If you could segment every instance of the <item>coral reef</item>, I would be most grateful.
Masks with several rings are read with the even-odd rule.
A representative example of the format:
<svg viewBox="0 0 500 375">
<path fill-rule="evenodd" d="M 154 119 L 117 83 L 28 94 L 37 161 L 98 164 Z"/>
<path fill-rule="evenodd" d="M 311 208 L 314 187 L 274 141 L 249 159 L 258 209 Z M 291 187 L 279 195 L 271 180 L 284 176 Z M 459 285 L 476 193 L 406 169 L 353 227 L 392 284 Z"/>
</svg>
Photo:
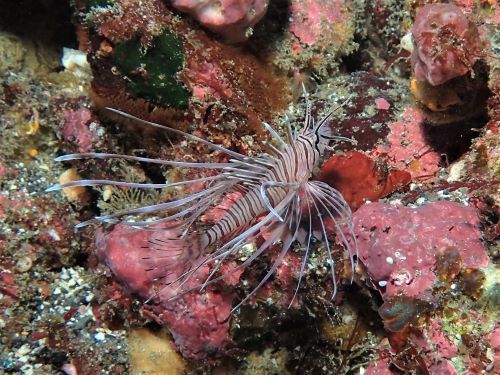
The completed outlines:
<svg viewBox="0 0 500 375">
<path fill-rule="evenodd" d="M 455 309 L 459 305 L 478 306 L 483 310 L 481 326 L 475 326 L 474 331 L 489 332 L 495 324 L 495 317 L 489 313 L 488 304 L 497 305 L 495 294 L 488 286 L 485 276 L 490 268 L 488 254 L 480 239 L 478 228 L 479 220 L 475 209 L 451 202 L 434 202 L 418 208 L 398 207 L 376 203 L 366 205 L 356 212 L 355 219 L 360 235 L 360 259 L 367 275 L 384 300 L 378 311 L 389 334 L 390 348 L 386 349 L 390 359 L 372 363 L 367 370 L 368 373 L 392 373 L 389 363 L 404 371 L 425 370 L 437 373 L 444 371 L 454 374 L 481 367 L 477 361 L 487 361 L 486 357 L 474 359 L 458 349 L 470 340 L 463 330 L 458 336 L 452 335 L 458 324 L 475 325 L 476 312 L 460 315 L 461 308 Z"/>
<path fill-rule="evenodd" d="M 145 11 L 155 9 L 143 19 L 149 18 L 148 30 L 135 30 L 132 34 L 126 20 L 129 2 L 116 1 L 112 7 L 92 7 L 90 20 L 88 13 L 81 13 L 81 23 L 86 26 L 85 38 L 93 41 L 90 46 L 89 60 L 93 73 L 91 97 L 98 108 L 111 107 L 126 111 L 142 118 L 183 129 L 190 123 L 195 123 L 203 129 L 214 127 L 220 131 L 220 124 L 248 124 L 249 129 L 257 129 L 262 120 L 271 121 L 273 116 L 284 109 L 287 94 L 286 83 L 278 76 L 273 75 L 268 65 L 247 51 L 218 41 L 184 17 L 180 17 L 159 0 L 148 0 L 144 3 Z M 116 121 L 124 121 L 118 116 L 112 116 L 105 109 L 102 113 Z M 245 125 L 237 129 L 242 132 L 238 138 L 248 135 Z M 225 142 L 234 142 L 240 147 L 247 147 L 236 138 Z M 120 38 L 108 35 L 107 30 L 113 30 Z M 118 7 L 120 11 L 112 10 Z M 245 109 L 252 108 L 252 112 Z"/>
</svg>

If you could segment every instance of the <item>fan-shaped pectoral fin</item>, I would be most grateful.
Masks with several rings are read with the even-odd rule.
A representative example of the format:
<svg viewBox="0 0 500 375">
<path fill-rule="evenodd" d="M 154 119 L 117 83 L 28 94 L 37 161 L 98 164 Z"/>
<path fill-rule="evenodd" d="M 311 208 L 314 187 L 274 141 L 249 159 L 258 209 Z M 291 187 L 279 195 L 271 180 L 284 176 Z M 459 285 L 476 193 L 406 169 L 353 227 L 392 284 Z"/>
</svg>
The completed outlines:
<svg viewBox="0 0 500 375">
<path fill-rule="evenodd" d="M 271 203 L 267 194 L 268 189 L 277 187 L 284 188 L 297 188 L 299 184 L 293 183 L 289 183 L 273 181 L 267 181 L 261 184 L 260 191 L 261 197 L 266 207 L 280 222 L 284 222 L 284 220 L 274 208 Z"/>
</svg>

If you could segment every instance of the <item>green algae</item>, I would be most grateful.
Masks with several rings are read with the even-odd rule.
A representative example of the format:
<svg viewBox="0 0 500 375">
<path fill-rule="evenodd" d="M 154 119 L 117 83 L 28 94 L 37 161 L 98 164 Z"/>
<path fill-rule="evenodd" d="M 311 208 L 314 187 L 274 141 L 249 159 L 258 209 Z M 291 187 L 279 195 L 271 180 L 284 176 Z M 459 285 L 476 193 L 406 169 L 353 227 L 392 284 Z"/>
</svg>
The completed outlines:
<svg viewBox="0 0 500 375">
<path fill-rule="evenodd" d="M 114 0 L 88 0 L 87 5 L 87 9 L 90 9 L 96 7 L 106 7 L 111 6 L 114 4 Z"/>
<path fill-rule="evenodd" d="M 183 67 L 184 57 L 182 42 L 172 33 L 166 31 L 153 39 L 150 46 L 146 48 L 142 45 L 139 36 L 129 41 L 117 45 L 114 49 L 112 57 L 114 62 L 125 77 L 129 92 L 134 96 L 148 100 L 158 104 L 182 108 L 187 106 L 190 94 L 181 82 L 177 80 L 175 76 Z"/>
</svg>

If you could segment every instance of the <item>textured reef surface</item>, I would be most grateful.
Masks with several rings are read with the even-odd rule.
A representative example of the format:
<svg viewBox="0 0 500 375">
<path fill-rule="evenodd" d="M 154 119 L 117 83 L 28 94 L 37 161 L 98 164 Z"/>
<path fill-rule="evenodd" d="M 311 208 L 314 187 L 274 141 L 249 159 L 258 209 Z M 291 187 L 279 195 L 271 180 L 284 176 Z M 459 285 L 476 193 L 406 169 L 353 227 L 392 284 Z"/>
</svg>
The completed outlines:
<svg viewBox="0 0 500 375">
<path fill-rule="evenodd" d="M 497 1 L 359 0 L 73 0 L 66 2 L 51 0 L 0 1 L 0 374 L 97 374 L 500 374 L 500 101 L 500 6 Z M 174 183 L 200 177 L 198 170 L 122 159 L 53 161 L 62 154 L 100 152 L 187 162 L 225 163 L 229 157 L 196 141 L 135 122 L 106 109 L 110 107 L 188 133 L 244 155 L 254 156 L 268 150 L 271 138 L 263 125 L 264 121 L 283 136 L 289 123 L 300 129 L 306 114 L 305 91 L 309 97 L 311 117 L 317 119 L 334 110 L 324 126 L 340 138 L 329 145 L 311 178 L 339 190 L 352 211 L 351 223 L 325 224 L 333 239 L 346 226 L 352 227 L 358 252 L 352 267 L 343 241 L 332 241 L 331 260 L 321 239 L 313 243 L 306 265 L 302 265 L 306 246 L 294 242 L 268 281 L 234 312 L 281 255 L 282 242 L 277 241 L 247 267 L 240 267 L 262 243 L 246 244 L 238 255 L 222 263 L 218 272 L 227 276 L 201 290 L 195 288 L 211 274 L 206 264 L 184 286 L 196 290 L 177 296 L 156 287 L 164 262 L 148 244 L 180 236 L 176 227 L 154 231 L 113 223 L 75 228 L 78 223 L 122 210 L 168 202 L 200 191 L 205 185 L 180 185 L 175 189 L 142 190 L 131 186 L 74 186 L 47 194 L 47 187 L 84 179 L 127 181 L 135 183 Z M 242 197 L 238 194 L 220 202 L 196 223 L 201 231 Z M 332 298 L 331 263 L 335 263 L 337 291 Z"/>
</svg>

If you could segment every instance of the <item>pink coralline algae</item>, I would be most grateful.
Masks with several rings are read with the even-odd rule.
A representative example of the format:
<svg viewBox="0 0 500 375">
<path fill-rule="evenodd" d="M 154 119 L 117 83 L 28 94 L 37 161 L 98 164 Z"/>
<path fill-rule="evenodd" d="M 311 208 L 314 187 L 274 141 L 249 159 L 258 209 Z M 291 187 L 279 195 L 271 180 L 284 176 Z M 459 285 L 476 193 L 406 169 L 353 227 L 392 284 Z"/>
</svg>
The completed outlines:
<svg viewBox="0 0 500 375">
<path fill-rule="evenodd" d="M 442 325 L 437 321 L 432 321 L 426 328 L 424 332 L 425 336 L 419 337 L 422 341 L 424 340 L 426 341 L 421 343 L 420 347 L 426 348 L 428 352 L 433 353 L 439 354 L 440 358 L 453 359 L 457 354 L 457 349 L 453 343 L 447 338 L 443 332 Z M 412 340 L 416 343 L 418 343 L 417 339 Z"/>
<path fill-rule="evenodd" d="M 173 0 L 172 5 L 176 8 L 184 12 L 189 14 L 198 21 L 206 28 L 224 37 L 226 41 L 234 43 L 244 41 L 251 35 L 252 27 L 265 15 L 268 5 L 268 0 L 223 0 L 219 1 L 205 0 L 201 1 L 197 0 Z"/>
<path fill-rule="evenodd" d="M 498 323 L 493 332 L 489 335 L 489 339 L 490 345 L 494 353 L 494 360 L 495 368 L 500 368 L 500 326 Z"/>
<path fill-rule="evenodd" d="M 200 101 L 204 101 L 208 99 L 223 99 L 232 98 L 234 91 L 226 78 L 223 68 L 215 62 L 208 62 L 190 61 L 187 65 L 184 76 L 187 87 L 192 91 L 194 96 Z"/>
<path fill-rule="evenodd" d="M 375 102 L 377 109 L 382 110 L 389 110 L 390 106 L 390 104 L 386 99 L 382 98 L 379 98 L 375 99 Z"/>
<path fill-rule="evenodd" d="M 207 287 L 202 293 L 192 292 L 171 300 L 175 292 L 170 288 L 159 291 L 149 304 L 145 305 L 145 309 L 160 323 L 167 325 L 174 339 L 175 343 L 183 355 L 192 358 L 201 358 L 220 349 L 228 341 L 229 321 L 233 296 L 228 293 L 219 292 L 212 287 Z M 154 277 L 165 276 L 166 271 L 162 269 L 162 257 L 169 257 L 168 250 L 162 251 L 156 251 L 149 248 L 148 243 L 153 237 L 157 241 L 177 234 L 174 229 L 166 229 L 159 231 L 138 230 L 122 225 L 118 225 L 109 233 L 104 236 L 101 232 L 97 237 L 97 255 L 111 270 L 116 278 L 130 293 L 134 293 L 145 299 L 150 298 L 157 290 L 154 286 Z M 208 274 L 208 267 L 203 267 L 193 278 L 188 281 L 190 287 L 196 287 L 203 283 Z M 231 276 L 224 280 L 225 285 L 233 285 L 238 282 L 241 271 L 239 270 Z M 144 257 L 151 257 L 151 261 L 146 267 Z M 225 274 L 231 273 L 232 269 L 224 269 Z M 172 275 L 183 271 L 173 270 Z M 158 269 L 148 270 L 148 265 L 151 269 L 158 265 Z"/>
<path fill-rule="evenodd" d="M 360 260 L 366 268 L 368 275 L 385 296 L 396 295 L 402 293 L 408 296 L 417 296 L 432 287 L 437 278 L 435 274 L 436 256 L 450 248 L 458 249 L 463 265 L 474 270 L 488 265 L 489 259 L 481 240 L 481 235 L 478 229 L 479 221 L 476 211 L 472 208 L 453 202 L 433 202 L 425 206 L 416 208 L 400 207 L 382 203 L 373 203 L 362 206 L 353 216 L 355 231 L 358 237 Z"/>
<path fill-rule="evenodd" d="M 450 4 L 427 4 L 418 12 L 412 31 L 414 42 L 414 48 L 412 54 L 412 66 L 415 77 L 420 81 L 425 81 L 434 86 L 440 85 L 453 78 L 461 76 L 472 70 L 474 63 L 479 59 L 483 46 L 478 29 L 462 12 L 457 6 Z"/>
<path fill-rule="evenodd" d="M 401 170 L 405 170 L 411 174 L 413 179 L 424 179 L 433 177 L 440 167 L 439 165 L 441 157 L 439 153 L 433 150 L 426 140 L 424 132 L 424 118 L 421 112 L 413 108 L 406 108 L 402 115 L 402 120 L 389 124 L 390 133 L 387 138 L 387 143 L 379 146 L 373 153 L 373 157 L 385 157 L 389 165 Z"/>
<path fill-rule="evenodd" d="M 369 375 L 396 375 L 402 373 L 397 370 L 398 364 L 404 366 L 404 362 L 399 357 L 402 351 L 411 352 L 418 350 L 418 359 L 412 369 L 415 370 L 415 366 L 424 373 L 436 375 L 446 374 L 449 375 L 457 375 L 457 371 L 451 361 L 457 357 L 458 349 L 448 337 L 443 333 L 442 324 L 437 320 L 432 317 L 427 325 L 420 330 L 412 330 L 402 333 L 391 333 L 389 336 L 390 348 L 385 339 L 380 345 L 381 352 L 385 352 L 378 359 L 370 364 L 365 373 Z M 397 350 L 393 347 L 398 345 L 398 341 L 402 341 L 403 346 Z M 407 371 L 411 368 L 405 368 Z"/>
<path fill-rule="evenodd" d="M 271 299 L 275 304 L 280 306 L 285 309 L 288 308 L 300 308 L 302 305 L 302 300 L 300 294 L 295 295 L 301 267 L 302 258 L 299 254 L 292 252 L 288 252 L 278 267 L 275 273 L 273 282 L 269 282 L 262 286 L 255 298 L 250 302 L 252 303 L 258 299 L 263 300 Z M 273 262 L 278 258 L 281 248 L 278 244 L 269 249 L 269 253 L 272 254 L 271 258 L 271 262 Z"/>
<path fill-rule="evenodd" d="M 395 375 L 396 373 L 397 372 L 389 370 L 390 364 L 388 357 L 384 357 L 370 363 L 365 372 L 365 375 Z"/>
<path fill-rule="evenodd" d="M 97 135 L 88 127 L 92 119 L 92 114 L 88 108 L 81 108 L 77 110 L 67 110 L 64 114 L 64 124 L 62 128 L 62 134 L 65 141 L 78 146 L 78 152 L 89 152 L 93 146 L 93 142 L 97 139 Z"/>
<path fill-rule="evenodd" d="M 349 21 L 349 17 L 344 2 L 340 0 L 327 1 L 327 2 L 312 0 L 305 0 L 301 1 L 296 1 L 292 2 L 291 9 L 292 14 L 291 19 L 290 30 L 303 44 L 311 46 L 315 44 L 330 31 L 336 27 L 340 27 Z"/>
</svg>

